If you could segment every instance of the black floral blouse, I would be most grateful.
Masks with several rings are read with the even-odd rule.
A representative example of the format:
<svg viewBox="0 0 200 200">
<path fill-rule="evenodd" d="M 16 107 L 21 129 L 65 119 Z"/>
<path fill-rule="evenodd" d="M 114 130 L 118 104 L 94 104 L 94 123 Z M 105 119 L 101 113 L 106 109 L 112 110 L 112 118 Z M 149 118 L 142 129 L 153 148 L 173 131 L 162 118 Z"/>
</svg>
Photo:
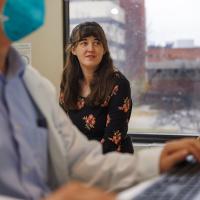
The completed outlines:
<svg viewBox="0 0 200 200">
<path fill-rule="evenodd" d="M 130 91 L 130 85 L 128 80 L 119 72 L 115 72 L 115 76 L 116 82 L 110 95 L 108 99 L 101 105 L 97 106 L 93 106 L 85 105 L 85 99 L 82 97 L 80 97 L 77 103 L 79 109 L 75 110 L 69 110 L 67 113 L 71 119 L 73 123 L 77 126 L 82 133 L 83 133 L 91 140 L 95 139 L 102 143 L 103 147 L 103 152 L 105 153 L 113 151 L 133 153 L 133 149 L 131 140 L 127 133 L 128 127 L 128 123 L 130 118 L 132 107 L 132 103 Z M 60 105 L 62 106 L 63 102 L 62 95 L 60 95 Z"/>
</svg>

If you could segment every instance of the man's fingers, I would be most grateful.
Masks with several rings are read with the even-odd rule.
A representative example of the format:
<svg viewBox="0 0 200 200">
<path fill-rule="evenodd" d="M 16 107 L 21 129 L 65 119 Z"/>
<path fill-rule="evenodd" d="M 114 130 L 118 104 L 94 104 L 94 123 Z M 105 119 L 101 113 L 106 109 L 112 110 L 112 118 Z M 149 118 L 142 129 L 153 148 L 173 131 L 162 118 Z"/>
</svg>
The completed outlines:
<svg viewBox="0 0 200 200">
<path fill-rule="evenodd" d="M 200 141 L 194 138 L 193 139 L 189 138 L 191 139 L 184 139 L 176 140 L 166 143 L 163 150 L 161 154 L 160 163 L 160 171 L 163 172 L 164 172 L 170 169 L 174 166 L 179 162 L 184 160 L 185 159 L 187 155 L 191 154 L 192 155 L 200 162 Z"/>
<path fill-rule="evenodd" d="M 176 153 L 176 152 L 184 150 L 184 149 L 188 151 L 188 153 L 189 153 L 195 156 L 195 157 L 199 162 L 200 160 L 200 142 L 198 140 L 192 139 L 181 139 L 183 140 L 171 142 L 166 144 L 166 146 L 164 152 L 166 155 L 170 155 Z"/>
<path fill-rule="evenodd" d="M 167 171 L 177 164 L 185 159 L 188 154 L 188 151 L 186 150 L 180 150 L 182 151 L 178 151 L 172 154 L 167 156 L 167 157 L 162 160 L 161 159 L 160 166 L 160 172 L 162 173 Z"/>
<path fill-rule="evenodd" d="M 168 162 L 171 163 L 172 163 L 172 165 L 176 164 L 185 159 L 188 154 L 188 151 L 186 150 L 180 150 L 182 151 L 178 151 L 175 153 L 171 154 L 168 158 Z"/>
</svg>

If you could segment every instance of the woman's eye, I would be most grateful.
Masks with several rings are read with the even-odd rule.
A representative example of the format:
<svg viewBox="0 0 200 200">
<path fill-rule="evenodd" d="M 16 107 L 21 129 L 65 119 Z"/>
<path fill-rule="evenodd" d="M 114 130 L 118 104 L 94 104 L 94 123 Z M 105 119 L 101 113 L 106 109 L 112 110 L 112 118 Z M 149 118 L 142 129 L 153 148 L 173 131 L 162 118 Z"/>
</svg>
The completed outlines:
<svg viewBox="0 0 200 200">
<path fill-rule="evenodd" d="M 87 45 L 87 42 L 86 41 L 82 41 L 81 43 L 80 41 L 80 45 L 84 45 L 83 46 Z"/>
<path fill-rule="evenodd" d="M 100 45 L 102 43 L 99 41 L 95 41 L 94 44 L 96 45 Z"/>
</svg>

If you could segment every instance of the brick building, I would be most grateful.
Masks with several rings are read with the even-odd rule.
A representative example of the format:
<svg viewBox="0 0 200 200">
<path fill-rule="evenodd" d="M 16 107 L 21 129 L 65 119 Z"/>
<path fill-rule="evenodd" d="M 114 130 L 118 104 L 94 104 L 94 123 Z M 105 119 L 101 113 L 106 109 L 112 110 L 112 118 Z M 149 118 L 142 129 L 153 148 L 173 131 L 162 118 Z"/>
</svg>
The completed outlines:
<svg viewBox="0 0 200 200">
<path fill-rule="evenodd" d="M 185 106 L 190 106 L 192 100 L 200 98 L 200 95 L 198 91 L 200 91 L 200 48 L 169 48 L 153 47 L 149 47 L 146 53 L 146 68 L 148 84 L 148 89 L 146 97 L 146 101 L 150 101 L 151 102 L 155 100 L 155 98 L 160 100 L 167 99 L 173 99 L 177 101 L 184 102 Z"/>
<path fill-rule="evenodd" d="M 162 62 L 165 60 L 171 61 L 176 60 L 192 60 L 190 61 L 200 60 L 200 48 L 171 48 L 151 47 L 153 48 L 148 48 L 148 50 L 146 54 L 148 63 L 149 62 Z"/>
</svg>

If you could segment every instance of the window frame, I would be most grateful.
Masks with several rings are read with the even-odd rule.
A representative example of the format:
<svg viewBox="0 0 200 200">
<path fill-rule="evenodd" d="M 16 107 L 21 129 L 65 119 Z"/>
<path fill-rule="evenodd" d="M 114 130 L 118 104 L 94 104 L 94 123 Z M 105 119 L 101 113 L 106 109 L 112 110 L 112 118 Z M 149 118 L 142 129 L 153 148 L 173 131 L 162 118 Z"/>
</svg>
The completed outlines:
<svg viewBox="0 0 200 200">
<path fill-rule="evenodd" d="M 168 141 L 176 139 L 185 138 L 198 137 L 199 135 L 198 133 L 190 134 L 191 135 L 185 134 L 175 133 L 173 134 L 169 133 L 145 132 L 147 133 L 141 132 L 143 133 L 129 131 L 128 134 L 131 138 L 133 142 L 133 143 L 150 144 L 162 144 Z M 63 52 L 64 64 L 66 60 L 66 55 L 65 51 L 69 36 L 70 30 L 70 4 L 70 0 L 63 0 L 63 50 L 64 48 Z"/>
</svg>

